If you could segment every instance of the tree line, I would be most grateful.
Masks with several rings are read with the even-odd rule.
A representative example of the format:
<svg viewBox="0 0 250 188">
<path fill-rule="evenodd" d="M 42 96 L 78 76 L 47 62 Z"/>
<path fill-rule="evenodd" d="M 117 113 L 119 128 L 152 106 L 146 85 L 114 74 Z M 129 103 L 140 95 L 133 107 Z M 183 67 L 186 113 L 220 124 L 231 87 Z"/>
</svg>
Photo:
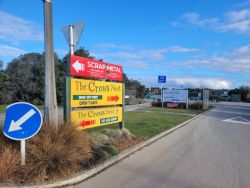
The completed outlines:
<svg viewBox="0 0 250 188">
<path fill-rule="evenodd" d="M 43 105 L 44 103 L 45 84 L 44 80 L 45 70 L 45 62 L 44 53 L 26 53 L 14 59 L 7 65 L 6 69 L 3 68 L 3 63 L 4 62 L 0 61 L 0 104 L 9 104 L 14 102 L 23 101 L 29 102 L 38 105 Z M 55 52 L 54 58 L 55 62 L 56 88 L 58 105 L 63 105 L 64 101 L 63 97 L 64 95 L 64 78 L 66 75 L 66 65 L 69 58 L 68 54 L 61 59 L 60 59 Z M 145 86 L 136 80 L 130 79 L 123 72 L 123 81 L 125 84 L 126 89 L 135 89 L 138 97 L 142 98 L 144 95 Z M 83 48 L 76 49 L 75 55 L 95 59 L 95 57 L 91 56 L 89 52 Z"/>
</svg>

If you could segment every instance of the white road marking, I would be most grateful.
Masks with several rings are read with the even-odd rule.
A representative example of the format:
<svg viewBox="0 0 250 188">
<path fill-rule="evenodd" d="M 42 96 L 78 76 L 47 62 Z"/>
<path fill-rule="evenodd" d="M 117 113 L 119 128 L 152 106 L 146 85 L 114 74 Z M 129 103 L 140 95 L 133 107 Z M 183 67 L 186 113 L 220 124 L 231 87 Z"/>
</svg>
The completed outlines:
<svg viewBox="0 0 250 188">
<path fill-rule="evenodd" d="M 250 125 L 250 121 L 244 118 L 240 117 L 233 117 L 235 118 L 231 118 L 223 120 L 225 122 L 235 123 L 246 124 Z"/>
</svg>

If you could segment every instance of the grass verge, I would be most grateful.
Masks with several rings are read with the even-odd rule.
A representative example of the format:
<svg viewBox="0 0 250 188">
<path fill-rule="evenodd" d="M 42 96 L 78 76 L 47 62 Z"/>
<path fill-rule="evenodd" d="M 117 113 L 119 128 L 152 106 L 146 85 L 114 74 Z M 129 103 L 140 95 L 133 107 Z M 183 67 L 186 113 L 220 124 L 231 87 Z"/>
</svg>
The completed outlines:
<svg viewBox="0 0 250 188">
<path fill-rule="evenodd" d="M 7 105 L 0 105 L 0 113 L 1 113 L 5 112 Z"/>
<path fill-rule="evenodd" d="M 168 108 L 152 107 L 150 107 L 142 109 L 142 111 L 152 111 L 167 112 L 182 113 L 193 114 L 197 115 L 204 112 L 206 110 L 196 110 L 186 109 L 188 110 L 184 109 L 180 109 Z"/>
<path fill-rule="evenodd" d="M 129 112 L 125 112 L 125 126 L 130 132 L 136 136 L 142 137 L 146 139 L 150 138 L 183 122 L 191 118 L 190 116 L 182 115 L 177 114 L 177 115 L 158 113 L 152 113 L 135 111 L 131 111 Z M 99 132 L 103 130 L 104 128 L 119 129 L 117 124 L 113 124 L 113 125 L 104 126 L 91 129 L 88 130 L 88 132 Z M 148 108 L 149 111 L 153 110 L 157 112 L 157 109 L 162 110 L 158 108 Z M 182 111 L 183 110 L 178 110 L 178 112 Z"/>
<path fill-rule="evenodd" d="M 9 105 L 0 105 L 0 113 L 2 113 L 6 111 L 6 107 Z M 42 105 L 35 105 L 39 110 L 43 110 L 44 108 L 44 106 Z"/>
</svg>

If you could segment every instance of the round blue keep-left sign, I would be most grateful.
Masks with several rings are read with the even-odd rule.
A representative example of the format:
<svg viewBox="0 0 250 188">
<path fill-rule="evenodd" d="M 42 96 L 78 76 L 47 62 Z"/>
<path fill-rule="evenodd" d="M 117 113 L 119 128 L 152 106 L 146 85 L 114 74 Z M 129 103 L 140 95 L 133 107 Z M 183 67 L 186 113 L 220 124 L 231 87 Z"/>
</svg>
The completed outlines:
<svg viewBox="0 0 250 188">
<path fill-rule="evenodd" d="M 23 102 L 17 102 L 7 106 L 5 119 L 3 131 L 4 135 L 11 139 L 16 140 L 25 140 L 32 137 L 36 134 L 37 134 L 40 129 L 42 125 L 42 116 L 40 111 L 33 105 L 29 103 Z"/>
</svg>

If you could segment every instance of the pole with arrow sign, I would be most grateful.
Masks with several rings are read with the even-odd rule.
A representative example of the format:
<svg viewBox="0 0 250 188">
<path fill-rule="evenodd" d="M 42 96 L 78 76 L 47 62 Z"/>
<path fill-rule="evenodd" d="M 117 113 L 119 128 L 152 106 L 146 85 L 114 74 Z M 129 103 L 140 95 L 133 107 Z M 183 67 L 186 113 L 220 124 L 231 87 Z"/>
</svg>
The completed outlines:
<svg viewBox="0 0 250 188">
<path fill-rule="evenodd" d="M 22 102 L 17 102 L 19 103 L 14 103 L 6 107 L 6 113 L 4 125 L 3 132 L 5 136 L 13 140 L 21 141 L 21 165 L 25 165 L 25 140 L 30 138 L 37 134 L 39 131 L 42 125 L 42 116 L 39 110 L 33 105 L 28 103 Z"/>
</svg>

